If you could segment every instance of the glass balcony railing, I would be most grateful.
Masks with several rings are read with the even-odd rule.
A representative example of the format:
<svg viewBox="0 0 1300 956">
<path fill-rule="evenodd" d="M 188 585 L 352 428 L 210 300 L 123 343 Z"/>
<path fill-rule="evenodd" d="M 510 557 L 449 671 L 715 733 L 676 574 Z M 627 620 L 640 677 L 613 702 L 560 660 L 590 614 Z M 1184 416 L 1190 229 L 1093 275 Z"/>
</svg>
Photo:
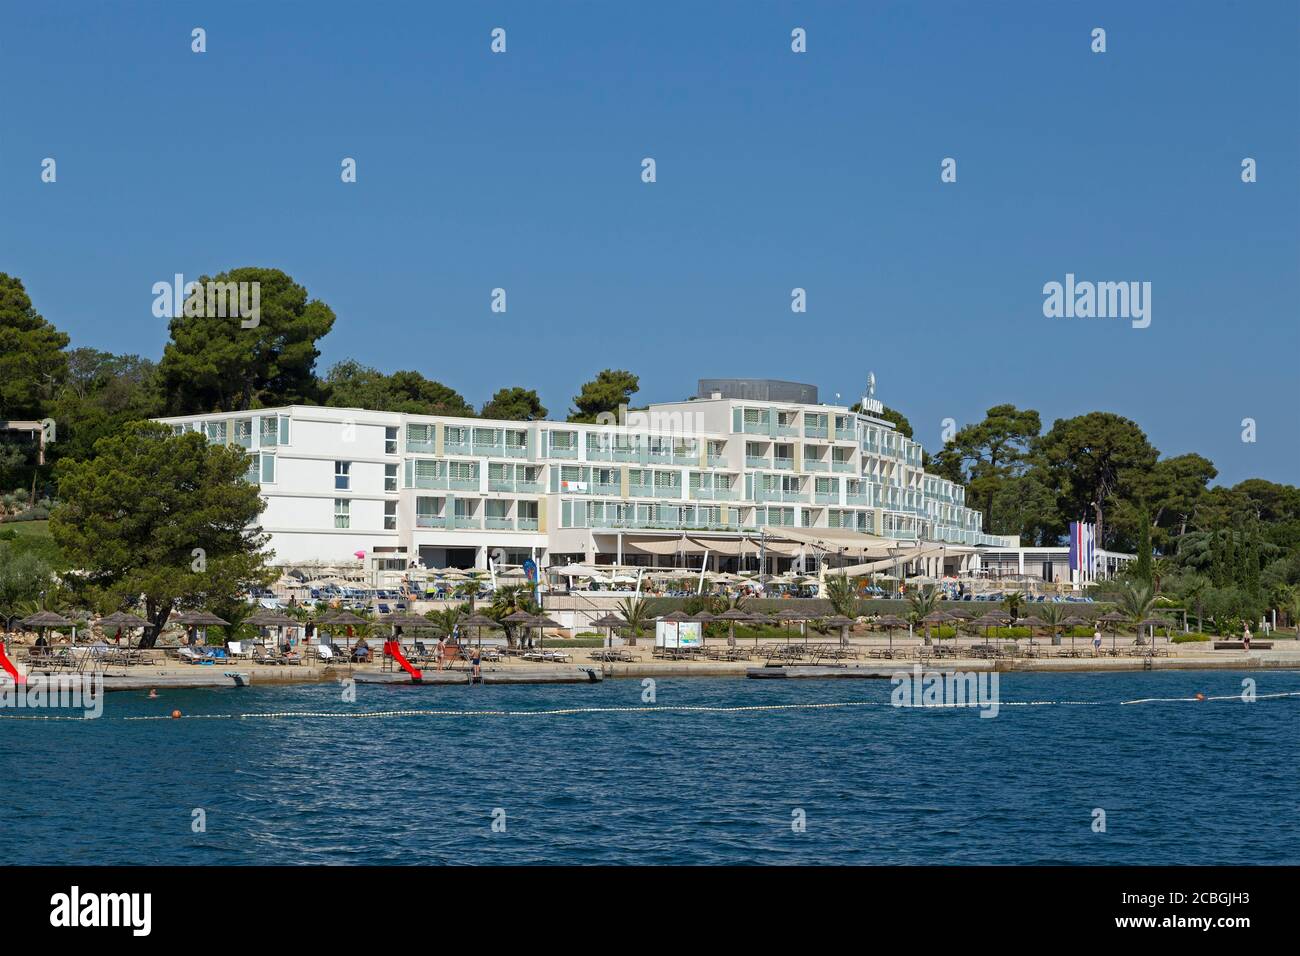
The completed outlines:
<svg viewBox="0 0 1300 956">
<path fill-rule="evenodd" d="M 444 441 L 444 453 L 450 455 L 470 455 L 472 446 L 468 441 L 460 441 L 456 442 L 450 441 Z"/>
<path fill-rule="evenodd" d="M 770 461 L 765 457 L 746 455 L 746 466 L 752 468 L 770 468 Z"/>
<path fill-rule="evenodd" d="M 432 440 L 428 441 L 417 441 L 407 440 L 405 447 L 406 452 L 411 453 L 435 453 L 435 444 Z"/>
<path fill-rule="evenodd" d="M 653 486 L 647 485 L 629 485 L 629 495 L 633 497 L 653 497 L 655 493 Z"/>
<path fill-rule="evenodd" d="M 445 516 L 437 515 L 417 515 L 416 520 L 416 524 L 417 528 L 445 528 L 447 525 L 447 520 Z"/>
<path fill-rule="evenodd" d="M 820 504 L 834 504 L 838 503 L 838 494 L 834 492 L 814 492 L 814 502 Z"/>
<path fill-rule="evenodd" d="M 613 460 L 624 462 L 642 462 L 641 451 L 638 447 L 616 447 L 613 450 Z"/>
<path fill-rule="evenodd" d="M 447 481 L 448 488 L 452 490 L 477 491 L 479 487 L 479 482 L 477 478 L 449 478 Z"/>
<path fill-rule="evenodd" d="M 515 489 L 517 493 L 538 494 L 542 493 L 542 483 L 535 481 L 531 481 L 517 480 Z"/>
<path fill-rule="evenodd" d="M 481 443 L 475 442 L 472 446 L 472 454 L 476 456 L 485 457 L 504 457 L 504 445 L 497 443 Z"/>
<path fill-rule="evenodd" d="M 856 437 L 855 429 L 851 427 L 845 428 L 836 427 L 835 432 L 835 439 L 838 441 L 854 441 Z"/>
<path fill-rule="evenodd" d="M 804 425 L 804 438 L 824 439 L 828 438 L 828 428 L 823 425 Z"/>
<path fill-rule="evenodd" d="M 427 476 L 415 475 L 412 480 L 413 487 L 419 489 L 445 490 L 447 487 L 447 479 L 445 475 Z"/>
<path fill-rule="evenodd" d="M 798 436 L 798 426 L 793 423 L 777 423 L 774 429 L 774 434 L 778 436 Z"/>
<path fill-rule="evenodd" d="M 842 473 L 851 473 L 854 469 L 854 463 L 851 461 L 833 460 L 831 466 L 833 472 Z"/>
<path fill-rule="evenodd" d="M 577 449 L 571 446 L 567 447 L 559 447 L 553 446 L 550 451 L 550 457 L 560 459 L 577 459 Z"/>
<path fill-rule="evenodd" d="M 824 460 L 813 458 L 805 458 L 803 463 L 805 471 L 816 472 L 823 472 L 828 471 L 828 463 Z"/>
<path fill-rule="evenodd" d="M 527 447 L 520 445 L 516 445 L 506 444 L 504 448 L 504 456 L 514 458 L 523 458 L 528 456 Z"/>
<path fill-rule="evenodd" d="M 453 516 L 450 520 L 450 527 L 456 529 L 482 529 L 482 523 L 478 516 L 463 515 Z"/>
<path fill-rule="evenodd" d="M 781 470 L 794 471 L 794 459 L 785 457 L 775 457 L 773 460 L 773 468 L 777 470 Z"/>
<path fill-rule="evenodd" d="M 517 519 L 518 530 L 523 531 L 537 531 L 539 527 L 539 519 L 534 517 L 521 517 Z"/>
<path fill-rule="evenodd" d="M 613 454 L 612 449 L 588 445 L 586 459 L 593 461 L 609 461 L 613 460 Z"/>
<path fill-rule="evenodd" d="M 488 478 L 488 490 L 496 492 L 513 492 L 515 489 L 515 483 L 513 479 L 495 478 Z"/>
<path fill-rule="evenodd" d="M 727 464 L 726 456 L 711 454 L 707 456 L 707 463 L 709 467 L 723 467 Z"/>
<path fill-rule="evenodd" d="M 592 493 L 599 495 L 612 495 L 616 496 L 621 494 L 621 487 L 619 484 L 601 483 L 594 483 L 591 487 Z"/>
<path fill-rule="evenodd" d="M 487 530 L 514 530 L 515 524 L 514 519 L 506 516 L 489 516 L 485 519 Z"/>
</svg>

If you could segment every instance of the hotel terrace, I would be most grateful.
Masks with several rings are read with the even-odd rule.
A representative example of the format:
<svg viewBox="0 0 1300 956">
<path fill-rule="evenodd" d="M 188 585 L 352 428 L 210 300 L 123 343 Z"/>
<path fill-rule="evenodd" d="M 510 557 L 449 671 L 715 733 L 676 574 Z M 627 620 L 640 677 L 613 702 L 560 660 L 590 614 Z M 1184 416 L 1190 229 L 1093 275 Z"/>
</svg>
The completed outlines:
<svg viewBox="0 0 1300 956">
<path fill-rule="evenodd" d="M 248 478 L 259 485 L 267 506 L 260 519 L 278 564 L 350 562 L 363 551 L 370 572 L 403 572 L 408 566 L 486 568 L 490 558 L 513 566 L 533 557 L 541 568 L 575 563 L 740 570 L 762 558 L 771 571 L 798 565 L 811 572 L 827 562 L 871 571 L 906 559 L 914 572 L 955 574 L 979 569 L 978 548 L 1016 549 L 1018 541 L 981 532 L 981 513 L 966 507 L 964 487 L 923 471 L 921 445 L 898 434 L 870 393 L 862 402 L 874 415 L 818 403 L 816 387 L 768 380 L 702 380 L 695 400 L 653 405 L 616 423 L 511 422 L 300 405 L 251 411 L 160 419 L 178 432 L 199 431 L 211 441 L 244 447 L 252 456 Z"/>
</svg>

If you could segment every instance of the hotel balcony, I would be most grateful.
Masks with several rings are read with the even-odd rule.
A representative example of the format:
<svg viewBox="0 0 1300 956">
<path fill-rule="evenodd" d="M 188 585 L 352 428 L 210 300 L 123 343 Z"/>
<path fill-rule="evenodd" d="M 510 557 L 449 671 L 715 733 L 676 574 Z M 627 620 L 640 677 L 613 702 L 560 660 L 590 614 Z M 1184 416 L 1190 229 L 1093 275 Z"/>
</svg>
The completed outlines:
<svg viewBox="0 0 1300 956">
<path fill-rule="evenodd" d="M 591 487 L 591 493 L 598 495 L 615 496 L 621 495 L 621 487 L 619 484 L 597 483 L 593 483 Z"/>
<path fill-rule="evenodd" d="M 777 436 L 784 436 L 797 437 L 799 433 L 798 424 L 782 424 L 778 423 L 773 430 L 773 434 Z"/>
<path fill-rule="evenodd" d="M 814 439 L 827 439 L 829 434 L 828 426 L 812 425 L 804 425 L 804 437 Z"/>
<path fill-rule="evenodd" d="M 829 470 L 829 466 L 827 461 L 814 458 L 805 458 L 804 463 L 804 470 L 811 472 L 825 472 Z"/>
<path fill-rule="evenodd" d="M 447 486 L 449 490 L 476 491 L 479 489 L 479 482 L 477 478 L 449 478 L 447 481 Z"/>
<path fill-rule="evenodd" d="M 475 442 L 472 446 L 472 453 L 474 456 L 487 457 L 504 457 L 505 453 L 505 448 L 503 444 L 499 443 L 481 443 Z"/>
<path fill-rule="evenodd" d="M 616 461 L 632 463 L 644 463 L 640 448 L 634 447 L 615 447 L 612 452 L 613 460 Z"/>
<path fill-rule="evenodd" d="M 655 488 L 650 485 L 629 485 L 629 496 L 634 497 L 655 497 Z"/>
<path fill-rule="evenodd" d="M 415 475 L 412 480 L 412 487 L 419 489 L 446 490 L 448 486 L 448 480 L 445 475 L 429 476 L 425 476 Z"/>
<path fill-rule="evenodd" d="M 417 441 L 407 440 L 404 450 L 408 453 L 422 453 L 431 454 L 435 452 L 435 443 L 432 441 Z"/>
<path fill-rule="evenodd" d="M 773 469 L 778 470 L 794 471 L 794 459 L 787 457 L 775 457 L 773 460 Z"/>
<path fill-rule="evenodd" d="M 507 516 L 487 516 L 485 520 L 487 530 L 515 530 L 515 520 Z"/>
<path fill-rule="evenodd" d="M 591 461 L 613 461 L 613 453 L 610 448 L 588 445 L 586 458 Z"/>
<path fill-rule="evenodd" d="M 764 469 L 772 467 L 768 458 L 760 456 L 754 456 L 746 455 L 746 465 L 750 468 L 760 468 Z"/>
<path fill-rule="evenodd" d="M 445 516 L 439 515 L 431 515 L 424 514 L 416 516 L 416 528 L 443 528 L 447 527 L 447 520 Z"/>
<path fill-rule="evenodd" d="M 715 455 L 711 454 L 707 456 L 707 466 L 713 468 L 725 467 L 727 464 L 727 458 L 723 455 Z"/>
<path fill-rule="evenodd" d="M 856 429 L 851 428 L 835 428 L 835 441 L 856 441 Z"/>
<path fill-rule="evenodd" d="M 471 444 L 467 441 L 454 442 L 450 441 L 444 441 L 444 454 L 451 455 L 462 455 L 467 456 L 471 455 Z"/>
<path fill-rule="evenodd" d="M 839 496 L 837 492 L 814 492 L 813 502 L 819 504 L 838 504 Z"/>
<path fill-rule="evenodd" d="M 698 500 L 708 500 L 727 501 L 736 500 L 737 496 L 736 488 L 696 488 L 691 491 L 691 498 Z"/>
<path fill-rule="evenodd" d="M 548 457 L 558 459 L 576 459 L 578 455 L 576 447 L 557 447 L 553 446 L 550 450 Z"/>
<path fill-rule="evenodd" d="M 504 448 L 504 457 L 517 458 L 524 458 L 528 457 L 528 451 L 525 445 L 515 445 L 507 443 Z"/>
<path fill-rule="evenodd" d="M 833 460 L 831 464 L 831 471 L 838 473 L 851 473 L 855 470 L 853 461 L 849 461 Z"/>
<path fill-rule="evenodd" d="M 449 527 L 456 529 L 482 529 L 482 524 L 481 519 L 477 516 L 461 515 L 451 517 L 449 523 Z"/>
<path fill-rule="evenodd" d="M 534 517 L 519 517 L 517 521 L 518 530 L 523 531 L 537 531 L 539 528 L 539 519 Z"/>
<path fill-rule="evenodd" d="M 515 490 L 519 493 L 537 494 L 541 494 L 543 490 L 541 482 L 533 482 L 520 480 L 517 481 Z"/>
</svg>

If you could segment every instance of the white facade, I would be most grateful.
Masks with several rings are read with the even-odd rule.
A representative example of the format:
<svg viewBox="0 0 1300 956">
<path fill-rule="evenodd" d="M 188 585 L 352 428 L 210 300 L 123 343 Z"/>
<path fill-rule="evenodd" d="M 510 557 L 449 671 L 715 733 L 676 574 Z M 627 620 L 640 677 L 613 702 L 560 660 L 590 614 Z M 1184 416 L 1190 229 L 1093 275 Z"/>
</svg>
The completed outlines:
<svg viewBox="0 0 1300 956">
<path fill-rule="evenodd" d="M 982 534 L 980 513 L 966 508 L 964 487 L 923 471 L 921 446 L 896 432 L 891 423 L 838 406 L 713 398 L 655 405 L 621 423 L 508 422 L 298 405 L 281 408 L 162 419 L 176 430 L 202 430 L 211 440 L 245 447 L 254 457 L 250 471 L 268 505 L 260 520 L 280 563 L 350 560 L 363 551 L 371 567 L 399 570 L 418 556 L 425 566 L 484 566 L 494 553 L 512 565 L 527 557 L 617 563 L 665 553 L 643 542 L 704 534 L 719 541 L 783 527 L 839 529 L 903 541 L 1002 546 L 1006 539 Z"/>
</svg>

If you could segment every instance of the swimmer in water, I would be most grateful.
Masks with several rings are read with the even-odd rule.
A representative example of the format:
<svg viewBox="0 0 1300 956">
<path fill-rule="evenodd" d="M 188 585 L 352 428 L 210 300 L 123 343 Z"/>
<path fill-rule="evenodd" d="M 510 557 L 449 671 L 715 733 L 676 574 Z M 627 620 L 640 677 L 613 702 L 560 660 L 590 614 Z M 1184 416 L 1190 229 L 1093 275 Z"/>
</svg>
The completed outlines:
<svg viewBox="0 0 1300 956">
<path fill-rule="evenodd" d="M 148 699 L 157 699 L 159 695 L 155 689 L 151 689 L 148 695 Z"/>
</svg>

